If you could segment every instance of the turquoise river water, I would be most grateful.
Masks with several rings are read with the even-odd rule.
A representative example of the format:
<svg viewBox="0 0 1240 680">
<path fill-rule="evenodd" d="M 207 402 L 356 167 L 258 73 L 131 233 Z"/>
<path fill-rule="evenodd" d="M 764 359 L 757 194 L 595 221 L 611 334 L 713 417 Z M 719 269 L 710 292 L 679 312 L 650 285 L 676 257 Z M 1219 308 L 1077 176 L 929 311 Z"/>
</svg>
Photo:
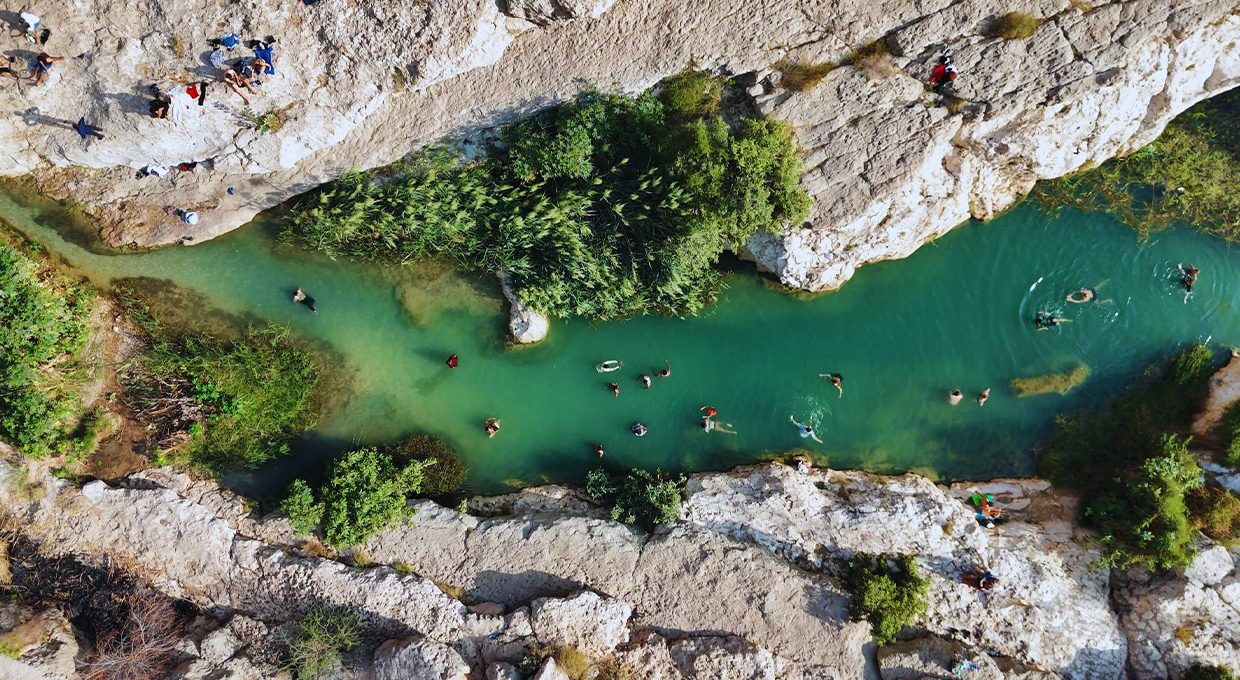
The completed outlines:
<svg viewBox="0 0 1240 680">
<path fill-rule="evenodd" d="M 550 340 L 534 348 L 506 349 L 503 310 L 493 281 L 437 266 L 396 270 L 325 258 L 278 241 L 256 224 L 204 244 L 137 254 L 101 255 L 63 238 L 57 210 L 20 204 L 0 196 L 0 215 L 103 288 L 122 277 L 156 277 L 198 294 L 222 312 L 287 324 L 300 336 L 330 348 L 345 361 L 350 387 L 285 461 L 226 480 L 241 491 L 273 494 L 294 476 L 314 474 L 330 457 L 355 444 L 381 443 L 422 431 L 444 437 L 462 454 L 474 490 L 495 491 L 511 480 L 577 479 L 598 462 L 588 444 L 603 444 L 608 462 L 676 471 L 723 468 L 805 445 L 821 464 L 889 471 L 919 468 L 946 478 L 979 478 L 1031 472 L 1034 445 L 1047 434 L 1058 412 L 1103 402 L 1155 360 L 1192 339 L 1240 344 L 1240 318 L 1235 307 L 1240 258 L 1230 257 L 1228 244 L 1187 229 L 1163 232 L 1140 244 L 1134 232 L 1105 216 L 1067 213 L 1054 221 L 1026 205 L 990 223 L 965 225 L 904 260 L 868 265 L 838 292 L 802 299 L 767 289 L 747 267 L 730 277 L 730 286 L 711 314 L 689 320 L 646 317 L 603 324 L 554 321 Z M 1092 369 L 1090 380 L 1071 394 L 1014 398 L 1009 380 L 1068 368 L 1079 362 Z M 1186 305 L 1177 282 L 1177 263 L 1188 261 L 1203 270 L 1195 292 Z M 698 408 L 709 403 L 737 434 L 702 433 Z M 1031 319 L 1041 309 L 1073 320 L 1046 332 L 1036 332 Z M 1096 287 L 1103 303 L 1067 305 L 1064 295 L 1082 286 Z M 667 359 L 673 374 L 644 391 L 636 380 Z M 289 300 L 297 285 L 318 299 L 317 316 Z M 788 416 L 811 422 L 826 443 L 801 439 Z M 593 367 L 604 359 L 623 359 L 624 369 L 604 376 Z M 488 416 L 502 419 L 502 431 L 492 440 L 480 428 Z M 818 373 L 843 374 L 843 397 Z M 952 408 L 945 397 L 955 387 L 966 393 L 964 402 Z M 644 439 L 629 434 L 635 420 L 650 427 Z M 973 398 L 989 386 L 992 398 L 981 408 Z M 455 352 L 460 368 L 448 370 L 443 361 Z M 611 379 L 622 387 L 617 399 L 604 386 Z"/>
</svg>

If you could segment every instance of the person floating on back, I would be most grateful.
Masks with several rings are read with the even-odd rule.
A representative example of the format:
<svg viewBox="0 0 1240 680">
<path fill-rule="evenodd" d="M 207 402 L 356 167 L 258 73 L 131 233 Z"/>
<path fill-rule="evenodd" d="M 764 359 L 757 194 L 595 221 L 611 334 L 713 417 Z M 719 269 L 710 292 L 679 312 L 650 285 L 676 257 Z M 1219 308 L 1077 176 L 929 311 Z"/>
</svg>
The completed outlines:
<svg viewBox="0 0 1240 680">
<path fill-rule="evenodd" d="M 819 374 L 820 377 L 829 377 L 831 384 L 839 390 L 839 397 L 842 397 L 842 374 Z"/>
<path fill-rule="evenodd" d="M 293 302 L 303 304 L 309 308 L 313 313 L 317 314 L 315 299 L 307 295 L 303 289 L 299 286 L 296 290 L 293 296 Z"/>
<path fill-rule="evenodd" d="M 486 432 L 489 438 L 493 438 L 500 430 L 500 420 L 495 418 L 488 418 L 484 423 L 484 432 Z"/>
<path fill-rule="evenodd" d="M 670 364 L 665 359 L 665 368 L 661 371 L 654 372 L 656 377 L 670 377 Z"/>
<path fill-rule="evenodd" d="M 87 124 L 84 117 L 80 117 L 78 122 L 76 124 L 75 129 L 83 141 L 89 136 L 93 136 L 101 140 L 104 139 L 104 135 L 100 133 L 101 128 Z"/>
<path fill-rule="evenodd" d="M 644 424 L 638 422 L 631 425 L 631 431 L 634 435 L 638 437 L 642 437 L 647 434 L 648 430 Z"/>
<path fill-rule="evenodd" d="M 1094 291 L 1090 289 L 1080 289 L 1080 290 L 1070 294 L 1066 298 L 1067 302 L 1078 304 L 1082 304 L 1090 302 L 1094 300 L 1096 296 Z"/>
<path fill-rule="evenodd" d="M 1180 284 L 1185 290 L 1184 303 L 1186 304 L 1199 274 L 1199 270 L 1189 263 L 1179 265 L 1181 276 Z"/>
<path fill-rule="evenodd" d="M 650 389 L 652 382 L 650 375 L 643 374 L 638 377 L 638 381 L 642 384 L 645 389 Z"/>
<path fill-rule="evenodd" d="M 732 423 L 725 423 L 721 424 L 715 423 L 711 417 L 707 415 L 700 424 L 705 433 L 708 434 L 713 431 L 715 431 L 726 434 L 736 434 L 736 432 L 725 428 L 724 426 L 728 427 L 732 427 Z"/>
<path fill-rule="evenodd" d="M 818 443 L 822 444 L 824 442 L 817 437 L 810 425 L 797 422 L 793 416 L 790 416 L 790 421 L 799 429 L 801 438 L 811 438 Z"/>
<path fill-rule="evenodd" d="M 981 392 L 977 399 L 979 406 L 983 406 L 989 398 L 990 388 L 988 388 Z"/>
<path fill-rule="evenodd" d="M 623 366 L 623 362 L 618 360 L 607 360 L 602 362 L 596 366 L 596 371 L 603 373 L 604 372 L 612 372 L 618 370 Z"/>
<path fill-rule="evenodd" d="M 455 369 L 458 365 L 458 357 L 456 354 L 452 354 L 445 362 L 447 366 L 451 369 Z"/>
<path fill-rule="evenodd" d="M 949 404 L 953 406 L 958 405 L 962 400 L 963 394 L 959 389 L 954 389 L 949 392 L 948 400 Z"/>
</svg>

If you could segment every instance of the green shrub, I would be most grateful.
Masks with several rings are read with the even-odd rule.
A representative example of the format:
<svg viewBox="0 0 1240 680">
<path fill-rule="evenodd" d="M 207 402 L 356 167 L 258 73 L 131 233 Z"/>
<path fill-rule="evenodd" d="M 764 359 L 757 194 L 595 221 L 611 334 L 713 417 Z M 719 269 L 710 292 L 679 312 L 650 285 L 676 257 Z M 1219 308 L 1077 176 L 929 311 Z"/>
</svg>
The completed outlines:
<svg viewBox="0 0 1240 680">
<path fill-rule="evenodd" d="M 992 25 L 988 33 L 991 37 L 998 37 L 1006 40 L 1021 39 L 1028 39 L 1044 21 L 1022 12 L 1014 11 L 1005 14 L 997 18 Z"/>
<path fill-rule="evenodd" d="M 329 477 L 320 490 L 319 498 L 323 506 L 323 529 L 326 543 L 334 547 L 359 545 L 371 536 L 412 514 L 405 497 L 420 490 L 424 468 L 431 463 L 416 460 L 398 468 L 390 455 L 371 448 L 363 448 L 346 453 L 333 463 Z"/>
<path fill-rule="evenodd" d="M 616 486 L 612 481 L 610 476 L 603 468 L 596 468 L 587 473 L 585 488 L 585 492 L 587 496 L 593 499 L 600 500 L 610 497 L 616 492 Z"/>
<path fill-rule="evenodd" d="M 9 442 L 26 455 L 38 458 L 47 455 L 65 435 L 64 426 L 72 414 L 76 399 L 74 391 L 79 380 L 64 377 L 83 349 L 88 333 L 85 323 L 94 298 L 87 290 L 69 284 L 48 272 L 41 272 L 36 264 L 5 244 L 0 243 L 0 439 Z"/>
<path fill-rule="evenodd" d="M 125 373 L 122 382 L 139 417 L 153 424 L 159 433 L 156 438 L 177 445 L 189 434 L 187 447 L 191 458 L 214 472 L 253 467 L 288 453 L 290 441 L 314 426 L 319 408 L 315 395 L 320 373 L 311 354 L 292 341 L 286 328 L 271 325 L 247 330 L 240 338 L 226 342 L 203 334 L 170 334 L 153 321 L 146 325 L 153 338 L 149 348 Z M 194 423 L 200 426 L 195 432 L 189 432 Z"/>
<path fill-rule="evenodd" d="M 706 71 L 690 68 L 662 82 L 659 87 L 660 95 L 668 113 L 674 116 L 690 116 L 713 115 L 717 112 L 723 93 L 725 79 L 712 75 Z"/>
<path fill-rule="evenodd" d="M 1219 487 L 1202 485 L 1190 491 L 1187 497 L 1188 505 L 1193 521 L 1193 527 L 1201 531 L 1220 544 L 1230 547 L 1240 542 L 1240 499 L 1225 489 Z"/>
<path fill-rule="evenodd" d="M 614 478 L 601 468 L 588 472 L 585 493 L 598 502 L 611 504 L 611 516 L 614 521 L 638 525 L 652 531 L 657 525 L 674 523 L 679 517 L 681 502 L 680 488 L 684 478 L 668 478 L 658 471 L 630 469 Z"/>
<path fill-rule="evenodd" d="M 875 643 L 880 646 L 894 641 L 896 635 L 926 609 L 927 604 L 925 598 L 929 588 L 929 581 L 920 575 L 915 559 L 909 555 L 892 556 L 857 553 L 848 562 L 847 582 L 853 594 L 850 612 L 854 620 L 869 622 Z"/>
<path fill-rule="evenodd" d="M 456 453 L 442 440 L 434 436 L 418 435 L 407 439 L 392 447 L 390 451 L 397 463 L 412 461 L 435 461 L 423 469 L 423 476 L 420 492 L 431 497 L 448 495 L 459 490 L 466 480 L 468 472 Z"/>
<path fill-rule="evenodd" d="M 83 456 L 91 454 L 97 447 L 100 441 L 111 434 L 115 430 L 117 423 L 111 414 L 105 409 L 96 407 L 88 410 L 82 417 L 76 430 L 69 442 L 71 449 L 66 460 L 71 463 Z"/>
<path fill-rule="evenodd" d="M 1187 670 L 1180 680 L 1236 680 L 1235 672 L 1225 667 L 1218 665 L 1208 665 L 1196 663 Z"/>
<path fill-rule="evenodd" d="M 798 60 L 789 60 L 785 58 L 775 64 L 775 69 L 781 73 L 780 86 L 792 90 L 801 92 L 808 91 L 818 84 L 829 73 L 837 67 L 832 63 L 816 63 Z"/>
<path fill-rule="evenodd" d="M 362 623 L 356 613 L 320 605 L 313 608 L 299 620 L 294 636 L 289 645 L 290 658 L 287 667 L 295 673 L 298 680 L 310 680 L 324 675 L 340 663 L 342 652 L 361 643 Z"/>
<path fill-rule="evenodd" d="M 1066 372 L 1023 378 L 1012 379 L 1010 384 L 1018 398 L 1054 393 L 1064 395 L 1087 380 L 1090 374 L 1088 366 L 1081 364 Z"/>
<path fill-rule="evenodd" d="M 557 317 L 580 316 L 603 319 L 651 312 L 684 316 L 695 314 L 715 300 L 722 283 L 713 266 L 729 244 L 745 242 L 759 230 L 776 232 L 807 217 L 810 199 L 798 185 L 800 169 L 790 128 L 774 121 L 744 120 L 733 127 L 722 118 L 667 116 L 663 102 L 648 93 L 634 98 L 594 93 L 508 127 L 500 134 L 507 143 L 479 162 L 465 163 L 443 149 L 429 151 L 399 169 L 399 176 L 383 183 L 359 173 L 348 174 L 301 200 L 290 213 L 285 234 L 330 254 L 398 262 L 430 257 L 449 258 L 470 269 L 505 272 L 517 295 L 534 309 Z"/>
<path fill-rule="evenodd" d="M 298 535 L 310 535 L 315 533 L 322 519 L 324 512 L 323 505 L 315 500 L 312 490 L 305 481 L 298 479 L 292 483 L 286 496 L 279 507 L 290 519 L 293 527 Z"/>
<path fill-rule="evenodd" d="M 1240 402 L 1230 406 L 1222 418 L 1216 429 L 1216 437 L 1222 441 L 1221 454 L 1221 463 L 1232 468 L 1240 468 Z"/>
<path fill-rule="evenodd" d="M 1109 161 L 1101 166 L 1056 180 L 1039 183 L 1034 196 L 1040 208 L 1055 215 L 1065 207 L 1086 211 L 1105 211 L 1137 230 L 1141 238 L 1177 223 L 1188 225 L 1227 240 L 1240 241 L 1240 92 L 1232 91 L 1198 104 L 1172 121 L 1157 140 L 1131 155 Z"/>
</svg>

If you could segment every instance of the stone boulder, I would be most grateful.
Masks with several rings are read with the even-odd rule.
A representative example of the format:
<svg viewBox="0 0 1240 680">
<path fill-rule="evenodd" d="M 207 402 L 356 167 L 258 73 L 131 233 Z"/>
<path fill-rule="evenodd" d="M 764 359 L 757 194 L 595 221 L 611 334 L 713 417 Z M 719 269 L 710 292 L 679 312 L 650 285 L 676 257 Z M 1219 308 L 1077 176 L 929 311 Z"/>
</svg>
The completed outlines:
<svg viewBox="0 0 1240 680">
<path fill-rule="evenodd" d="M 503 294 L 509 305 L 509 330 L 512 340 L 519 344 L 535 344 L 545 339 L 549 331 L 549 318 L 545 315 L 528 307 L 514 292 L 506 276 L 501 273 L 499 277 Z"/>
<path fill-rule="evenodd" d="M 6 652 L 0 655 L 0 678 L 7 680 L 72 680 L 76 678 L 75 663 L 80 648 L 73 627 L 58 609 L 46 609 L 39 611 L 11 602 L 0 604 L 0 637 Z"/>
<path fill-rule="evenodd" d="M 515 666 L 509 663 L 501 662 L 495 662 L 488 665 L 485 672 L 485 680 L 523 680 Z"/>
<path fill-rule="evenodd" d="M 629 636 L 628 625 L 633 609 L 630 605 L 613 600 L 606 599 L 591 591 L 582 591 L 564 599 L 542 598 L 535 600 L 531 605 L 531 622 L 538 639 L 544 643 L 575 648 L 594 658 L 605 657 L 617 647 L 627 641 Z"/>
<path fill-rule="evenodd" d="M 467 680 L 470 668 L 461 655 L 450 647 L 421 637 L 409 637 L 389 640 L 378 647 L 374 654 L 373 669 L 376 680 L 409 680 L 415 678 L 419 680 Z"/>
<path fill-rule="evenodd" d="M 536 673 L 532 676 L 530 680 L 571 680 L 567 674 L 559 668 L 554 659 L 548 658 Z"/>
</svg>

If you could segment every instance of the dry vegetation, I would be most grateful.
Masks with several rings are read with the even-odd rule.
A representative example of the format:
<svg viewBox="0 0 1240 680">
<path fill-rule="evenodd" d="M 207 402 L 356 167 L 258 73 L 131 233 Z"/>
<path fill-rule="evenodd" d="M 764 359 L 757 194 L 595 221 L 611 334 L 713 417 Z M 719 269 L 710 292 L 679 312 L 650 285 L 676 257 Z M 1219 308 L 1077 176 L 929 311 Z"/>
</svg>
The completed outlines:
<svg viewBox="0 0 1240 680">
<path fill-rule="evenodd" d="M 781 75 L 780 85 L 784 88 L 800 92 L 808 91 L 818 84 L 829 72 L 836 68 L 835 64 L 829 62 L 819 63 L 797 60 L 789 60 L 785 58 L 774 65 Z"/>
</svg>

